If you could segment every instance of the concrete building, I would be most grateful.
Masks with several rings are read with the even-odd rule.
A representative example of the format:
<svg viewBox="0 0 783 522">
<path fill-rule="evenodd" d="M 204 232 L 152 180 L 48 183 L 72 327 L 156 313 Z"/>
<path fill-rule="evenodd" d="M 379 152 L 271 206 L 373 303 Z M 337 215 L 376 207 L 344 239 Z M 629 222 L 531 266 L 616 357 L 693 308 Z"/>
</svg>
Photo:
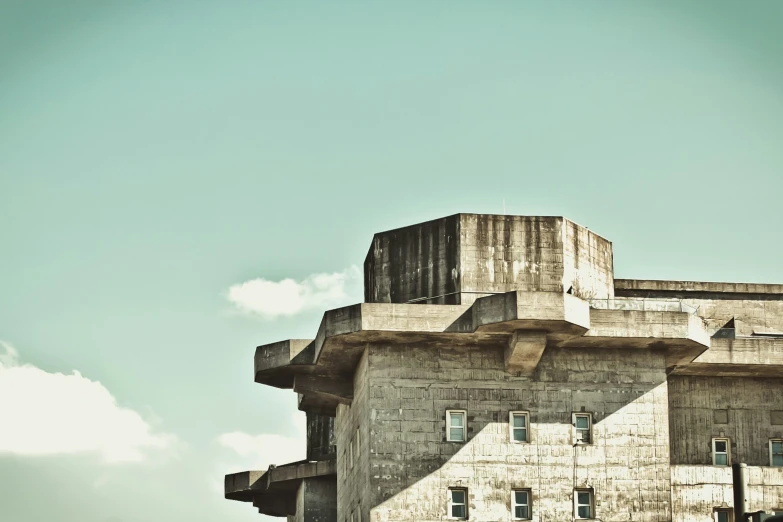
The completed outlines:
<svg viewBox="0 0 783 522">
<path fill-rule="evenodd" d="M 326 311 L 314 339 L 284 341 L 256 348 L 255 382 L 293 390 L 307 419 L 307 461 L 225 476 L 225 497 L 250 503 L 262 513 L 288 517 L 291 521 L 388 522 L 464 519 L 479 521 L 532 520 L 538 522 L 590 519 L 605 521 L 739 522 L 746 512 L 783 512 L 783 285 L 614 279 L 612 242 L 564 218 L 461 214 L 375 235 L 365 261 L 365 303 Z"/>
</svg>

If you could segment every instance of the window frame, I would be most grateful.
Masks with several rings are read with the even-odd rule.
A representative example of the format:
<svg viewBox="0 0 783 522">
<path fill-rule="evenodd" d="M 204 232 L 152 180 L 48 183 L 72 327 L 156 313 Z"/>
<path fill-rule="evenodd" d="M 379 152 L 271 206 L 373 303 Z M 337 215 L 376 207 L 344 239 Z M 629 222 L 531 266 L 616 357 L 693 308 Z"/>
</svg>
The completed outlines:
<svg viewBox="0 0 783 522">
<path fill-rule="evenodd" d="M 712 466 L 731 466 L 731 439 L 727 437 L 713 437 L 711 440 L 711 448 Z M 726 452 L 716 452 L 716 442 L 720 441 L 725 442 L 726 444 Z M 716 464 L 716 458 L 719 454 L 721 455 L 726 454 L 726 464 Z"/>
<path fill-rule="evenodd" d="M 530 413 L 527 411 L 519 410 L 509 411 L 509 430 L 510 442 L 518 444 L 525 444 L 530 443 Z M 514 425 L 514 416 L 520 416 L 525 418 L 525 428 L 516 428 Z M 515 440 L 515 430 L 525 429 L 525 440 Z"/>
<path fill-rule="evenodd" d="M 573 515 L 575 520 L 594 520 L 596 517 L 595 513 L 594 492 L 593 488 L 575 488 L 573 495 Z M 579 493 L 588 493 L 589 497 L 589 504 L 579 504 L 578 497 Z M 589 517 L 583 517 L 579 516 L 579 507 L 586 505 L 589 507 Z"/>
<path fill-rule="evenodd" d="M 468 489 L 463 487 L 448 487 L 448 507 L 447 518 L 451 520 L 468 520 L 469 516 L 468 505 Z M 452 508 L 455 506 L 463 506 L 464 510 L 464 517 L 456 517 L 452 515 Z M 464 496 L 464 503 L 454 503 L 453 498 L 453 491 L 458 491 L 462 492 Z"/>
<path fill-rule="evenodd" d="M 467 410 L 450 409 L 446 411 L 446 442 L 467 442 Z M 461 415 L 463 419 L 462 434 L 462 439 L 451 439 L 451 419 L 454 414 Z"/>
<path fill-rule="evenodd" d="M 720 513 L 727 513 L 727 522 L 733 522 L 734 509 L 730 508 L 725 508 L 714 508 L 712 517 L 714 522 L 720 522 L 718 515 Z"/>
<path fill-rule="evenodd" d="M 572 412 L 572 421 L 574 441 L 574 445 L 588 445 L 593 444 L 594 437 L 593 428 L 593 418 L 592 413 L 582 412 Z M 587 430 L 577 428 L 577 417 L 586 417 L 588 421 L 588 426 Z M 588 441 L 580 440 L 579 437 L 579 433 L 584 431 L 587 431 L 589 439 Z"/>
<path fill-rule="evenodd" d="M 777 438 L 773 438 L 769 440 L 769 447 L 770 463 L 770 467 L 783 467 L 783 461 L 779 464 L 774 464 L 774 455 L 780 455 L 783 460 L 783 439 Z M 773 443 L 777 443 L 781 444 L 781 453 L 773 453 Z"/>
<path fill-rule="evenodd" d="M 512 507 L 511 516 L 511 520 L 532 520 L 532 493 L 531 489 L 521 488 L 511 489 L 512 494 L 511 499 L 511 509 Z M 525 518 L 520 518 L 516 516 L 516 508 L 519 506 L 526 506 L 528 516 Z M 527 496 L 527 504 L 517 504 L 516 499 L 516 493 L 525 493 Z"/>
</svg>

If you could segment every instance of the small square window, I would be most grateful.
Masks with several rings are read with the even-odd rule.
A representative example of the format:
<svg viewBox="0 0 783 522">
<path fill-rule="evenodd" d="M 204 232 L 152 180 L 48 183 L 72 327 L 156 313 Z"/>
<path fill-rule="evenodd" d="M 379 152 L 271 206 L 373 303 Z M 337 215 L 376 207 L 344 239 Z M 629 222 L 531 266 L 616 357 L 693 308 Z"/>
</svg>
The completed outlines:
<svg viewBox="0 0 783 522">
<path fill-rule="evenodd" d="M 730 465 L 730 440 L 727 438 L 712 438 L 712 447 L 713 465 L 720 466 L 726 466 Z"/>
<path fill-rule="evenodd" d="M 512 500 L 513 520 L 531 520 L 531 506 L 530 502 L 531 498 L 529 490 L 512 490 Z"/>
<path fill-rule="evenodd" d="M 594 519 L 593 506 L 593 491 L 590 489 L 579 489 L 574 491 L 574 516 L 578 519 Z"/>
<path fill-rule="evenodd" d="M 716 509 L 714 512 L 714 522 L 731 522 L 732 517 L 733 513 L 731 509 Z"/>
<path fill-rule="evenodd" d="M 578 444 L 588 444 L 592 443 L 592 415 L 588 413 L 574 413 L 572 420 L 575 430 L 575 442 Z"/>
<path fill-rule="evenodd" d="M 462 520 L 466 520 L 468 518 L 467 505 L 467 489 L 450 488 L 449 491 L 449 507 L 448 505 L 449 518 Z"/>
<path fill-rule="evenodd" d="M 446 421 L 447 437 L 447 441 L 462 442 L 466 441 L 466 412 L 463 410 L 447 410 Z"/>
<path fill-rule="evenodd" d="M 769 441 L 770 457 L 770 465 L 774 467 L 783 467 L 783 439 L 773 439 Z"/>
<path fill-rule="evenodd" d="M 511 411 L 509 420 L 511 440 L 514 442 L 529 442 L 529 413 L 518 411 Z"/>
</svg>

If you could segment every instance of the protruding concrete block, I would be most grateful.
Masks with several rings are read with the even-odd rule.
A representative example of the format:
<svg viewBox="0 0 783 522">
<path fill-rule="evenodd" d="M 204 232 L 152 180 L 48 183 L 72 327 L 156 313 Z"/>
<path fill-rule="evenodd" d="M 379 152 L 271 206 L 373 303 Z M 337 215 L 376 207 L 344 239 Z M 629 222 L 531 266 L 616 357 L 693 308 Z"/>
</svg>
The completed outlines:
<svg viewBox="0 0 783 522">
<path fill-rule="evenodd" d="M 274 343 L 258 346 L 255 353 L 254 362 L 255 369 L 254 373 L 256 382 L 280 388 L 291 388 L 294 373 L 302 371 L 302 367 L 312 363 L 312 354 L 307 358 L 308 351 L 313 352 L 313 340 L 290 339 Z"/>
<path fill-rule="evenodd" d="M 513 291 L 506 293 L 483 297 L 476 300 L 471 308 L 474 331 L 495 332 L 510 332 L 516 330 L 537 330 L 560 334 L 566 337 L 583 335 L 590 326 L 590 307 L 588 302 L 563 292 L 535 292 Z"/>
<path fill-rule="evenodd" d="M 538 331 L 533 331 L 517 330 L 512 333 L 505 351 L 504 357 L 507 372 L 517 372 L 523 375 L 532 375 L 546 347 L 547 340 L 547 336 L 546 332 Z"/>
<path fill-rule="evenodd" d="M 452 216 L 376 234 L 365 261 L 365 302 L 449 304 L 470 304 L 482 295 L 519 290 L 531 292 L 569 292 L 581 298 L 606 298 L 614 296 L 612 243 L 589 230 L 562 217 L 519 216 L 475 214 L 458 214 Z"/>
</svg>

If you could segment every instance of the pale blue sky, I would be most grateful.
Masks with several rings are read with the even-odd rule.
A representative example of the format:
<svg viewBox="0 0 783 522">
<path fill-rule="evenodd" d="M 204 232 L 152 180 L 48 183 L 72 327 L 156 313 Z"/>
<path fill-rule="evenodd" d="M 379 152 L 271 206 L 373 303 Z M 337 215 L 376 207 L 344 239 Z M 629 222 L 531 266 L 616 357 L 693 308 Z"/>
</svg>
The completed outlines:
<svg viewBox="0 0 783 522">
<path fill-rule="evenodd" d="M 43 1 L 0 1 L 0 340 L 18 349 L 18 360 L 50 373 L 76 371 L 106 387 L 120 406 L 138 411 L 155 432 L 173 435 L 178 441 L 136 463 L 108 463 L 95 450 L 67 455 L 19 455 L 0 447 L 0 519 L 6 522 L 53 520 L 60 522 L 260 521 L 253 508 L 221 499 L 222 474 L 251 467 L 252 456 L 241 457 L 217 441 L 226 431 L 296 437 L 294 394 L 252 384 L 252 357 L 255 344 L 314 335 L 321 315 L 316 309 L 274 319 L 239 313 L 226 297 L 229 287 L 256 278 L 301 280 L 314 273 L 340 273 L 362 262 L 374 232 L 460 212 L 503 212 L 518 214 L 565 215 L 613 241 L 617 277 L 782 282 L 783 166 L 783 1 L 641 1 L 477 2 Z M 357 285 L 349 280 L 347 302 L 361 300 Z M 4 401 L 27 405 L 28 395 Z"/>
</svg>

